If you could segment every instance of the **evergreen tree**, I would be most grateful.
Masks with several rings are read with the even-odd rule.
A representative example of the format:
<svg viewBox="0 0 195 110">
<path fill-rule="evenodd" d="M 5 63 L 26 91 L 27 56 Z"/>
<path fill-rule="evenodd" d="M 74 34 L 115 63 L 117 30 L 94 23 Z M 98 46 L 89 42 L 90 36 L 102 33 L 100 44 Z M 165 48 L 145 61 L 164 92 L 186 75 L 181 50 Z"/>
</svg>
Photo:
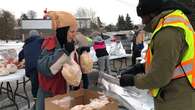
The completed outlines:
<svg viewBox="0 0 195 110">
<path fill-rule="evenodd" d="M 132 30 L 133 29 L 133 25 L 130 17 L 128 13 L 126 16 L 126 23 L 127 27 L 126 30 Z"/>
<path fill-rule="evenodd" d="M 118 30 L 127 30 L 127 24 L 125 20 L 124 21 L 124 16 L 122 15 L 120 16 L 119 14 L 118 23 L 117 21 L 117 26 Z"/>
<path fill-rule="evenodd" d="M 121 17 L 121 25 L 120 26 L 121 30 L 126 30 L 127 26 L 126 22 L 123 15 Z"/>
<path fill-rule="evenodd" d="M 115 25 L 110 24 L 106 26 L 105 29 L 107 32 L 116 31 L 117 31 L 117 29 Z"/>
<path fill-rule="evenodd" d="M 116 24 L 117 29 L 120 30 L 119 28 L 120 28 L 119 24 L 120 26 L 120 16 L 119 14 L 118 20 Z"/>
</svg>

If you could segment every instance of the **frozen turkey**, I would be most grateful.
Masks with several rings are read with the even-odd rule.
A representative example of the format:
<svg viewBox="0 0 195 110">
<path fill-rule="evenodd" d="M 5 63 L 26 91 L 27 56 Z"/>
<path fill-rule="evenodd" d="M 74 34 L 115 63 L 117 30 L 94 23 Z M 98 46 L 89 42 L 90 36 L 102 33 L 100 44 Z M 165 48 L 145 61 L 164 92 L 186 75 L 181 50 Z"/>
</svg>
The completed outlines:
<svg viewBox="0 0 195 110">
<path fill-rule="evenodd" d="M 0 64 L 0 75 L 5 75 L 9 74 L 9 72 L 6 68 L 5 64 Z"/>
<path fill-rule="evenodd" d="M 91 56 L 90 55 L 90 54 L 85 51 L 85 52 L 82 53 L 80 57 L 80 64 L 82 72 L 85 74 L 91 73 L 93 66 L 93 61 Z"/>
<path fill-rule="evenodd" d="M 70 55 L 70 61 L 69 61 L 63 65 L 62 74 L 65 79 L 66 80 L 68 84 L 75 86 L 78 86 L 80 83 L 82 74 L 80 68 L 80 67 L 74 60 L 75 51 L 74 53 L 73 51 Z"/>
<path fill-rule="evenodd" d="M 17 66 L 14 64 L 8 64 L 7 63 L 6 68 L 9 72 L 10 73 L 15 73 L 17 70 Z"/>
</svg>

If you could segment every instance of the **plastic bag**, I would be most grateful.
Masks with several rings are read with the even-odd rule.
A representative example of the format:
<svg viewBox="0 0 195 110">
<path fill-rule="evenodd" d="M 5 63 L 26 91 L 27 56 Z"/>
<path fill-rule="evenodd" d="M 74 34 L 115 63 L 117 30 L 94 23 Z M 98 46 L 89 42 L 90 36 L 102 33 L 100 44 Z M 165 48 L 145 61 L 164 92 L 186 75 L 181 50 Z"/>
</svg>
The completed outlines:
<svg viewBox="0 0 195 110">
<path fill-rule="evenodd" d="M 1 64 L 0 69 L 0 74 L 3 75 L 8 75 L 10 73 L 15 73 L 17 70 L 18 69 L 17 66 L 18 61 L 17 60 L 17 53 L 15 49 L 3 49 L 1 50 L 0 51 L 0 66 Z"/>
<path fill-rule="evenodd" d="M 74 60 L 75 51 L 73 51 L 70 55 L 70 61 L 69 61 L 63 65 L 62 74 L 65 79 L 66 80 L 68 84 L 75 86 L 78 86 L 79 85 L 81 80 L 82 74 L 80 67 Z"/>
<path fill-rule="evenodd" d="M 92 72 L 93 64 L 93 60 L 89 53 L 85 52 L 83 52 L 80 57 L 80 63 L 81 69 L 84 74 L 87 74 Z"/>
<path fill-rule="evenodd" d="M 0 55 L 2 59 L 8 63 L 15 63 L 17 60 L 17 53 L 15 49 L 3 49 L 1 50 L 0 51 Z"/>
<path fill-rule="evenodd" d="M 121 43 L 122 42 L 116 42 L 118 43 L 114 42 L 111 44 L 111 45 L 109 53 L 110 56 L 118 56 L 126 54 L 126 53 Z"/>
<path fill-rule="evenodd" d="M 10 73 L 15 73 L 17 70 L 17 66 L 14 64 L 8 64 L 7 63 L 6 68 L 9 72 Z"/>
<path fill-rule="evenodd" d="M 4 64 L 0 64 L 0 76 L 4 75 L 8 75 L 9 73 L 10 72 L 6 69 L 6 65 Z"/>
</svg>

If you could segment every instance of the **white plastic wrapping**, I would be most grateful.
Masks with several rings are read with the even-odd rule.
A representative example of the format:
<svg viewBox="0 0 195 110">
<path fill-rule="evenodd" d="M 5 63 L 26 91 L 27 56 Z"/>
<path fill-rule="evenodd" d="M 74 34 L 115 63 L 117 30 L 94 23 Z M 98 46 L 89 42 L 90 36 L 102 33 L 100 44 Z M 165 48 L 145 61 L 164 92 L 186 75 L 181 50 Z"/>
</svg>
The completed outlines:
<svg viewBox="0 0 195 110">
<path fill-rule="evenodd" d="M 81 80 L 82 74 L 80 67 L 74 60 L 75 51 L 73 51 L 70 55 L 70 61 L 67 62 L 63 65 L 62 74 L 68 84 L 75 86 L 78 86 L 79 85 Z"/>
<path fill-rule="evenodd" d="M 105 87 L 106 90 L 105 91 L 106 95 L 110 95 L 112 93 L 116 95 L 120 99 L 116 99 L 121 102 L 123 106 L 124 106 L 130 110 L 154 110 L 154 105 L 153 98 L 148 94 L 148 90 L 144 90 L 138 89 L 134 87 L 129 87 L 125 88 L 121 87 L 118 85 L 119 83 L 118 79 L 109 75 L 105 74 L 104 73 L 101 80 L 101 84 Z"/>
<path fill-rule="evenodd" d="M 100 96 L 98 98 L 92 99 L 91 99 L 89 104 L 83 105 L 77 105 L 71 108 L 71 110 L 99 110 L 105 106 L 105 105 L 109 103 L 109 102 L 108 98 L 104 95 Z"/>
<path fill-rule="evenodd" d="M 4 75 L 8 75 L 9 73 L 10 72 L 6 69 L 6 65 L 4 64 L 0 64 L 0 76 Z"/>
<path fill-rule="evenodd" d="M 16 72 L 18 68 L 17 67 L 17 53 L 15 49 L 1 49 L 0 52 L 0 75 L 7 75 L 11 73 L 15 73 Z"/>
<path fill-rule="evenodd" d="M 17 70 L 17 66 L 14 64 L 8 64 L 7 63 L 6 68 L 9 72 L 10 73 L 15 73 Z"/>
<path fill-rule="evenodd" d="M 4 60 L 9 62 L 13 62 L 17 60 L 17 53 L 15 49 L 1 49 L 0 52 L 1 59 L 5 59 Z"/>
<path fill-rule="evenodd" d="M 126 53 L 124 48 L 123 47 L 121 42 L 112 42 L 110 46 L 107 46 L 108 49 L 107 49 L 109 53 L 110 56 L 119 56 L 127 54 Z"/>
<path fill-rule="evenodd" d="M 80 57 L 80 64 L 82 71 L 84 74 L 88 74 L 92 72 L 93 66 L 93 60 L 89 53 L 87 52 L 83 52 Z"/>
</svg>

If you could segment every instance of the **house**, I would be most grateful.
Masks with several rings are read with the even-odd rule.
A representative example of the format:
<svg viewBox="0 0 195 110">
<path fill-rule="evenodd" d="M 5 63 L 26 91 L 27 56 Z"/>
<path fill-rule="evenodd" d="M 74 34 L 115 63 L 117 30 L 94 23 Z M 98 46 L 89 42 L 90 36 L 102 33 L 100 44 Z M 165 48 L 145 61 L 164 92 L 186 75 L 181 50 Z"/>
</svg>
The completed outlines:
<svg viewBox="0 0 195 110">
<path fill-rule="evenodd" d="M 16 36 L 21 36 L 19 37 L 23 39 L 23 40 L 27 37 L 30 30 L 34 29 L 38 30 L 41 34 L 42 36 L 46 36 L 51 35 L 51 33 L 54 31 L 50 28 L 52 28 L 51 25 L 51 20 L 49 19 L 28 19 L 26 20 L 21 20 L 21 26 L 15 28 L 16 30 Z M 88 28 L 90 28 L 90 22 L 91 22 L 90 18 L 77 18 L 77 24 L 79 29 Z"/>
</svg>

